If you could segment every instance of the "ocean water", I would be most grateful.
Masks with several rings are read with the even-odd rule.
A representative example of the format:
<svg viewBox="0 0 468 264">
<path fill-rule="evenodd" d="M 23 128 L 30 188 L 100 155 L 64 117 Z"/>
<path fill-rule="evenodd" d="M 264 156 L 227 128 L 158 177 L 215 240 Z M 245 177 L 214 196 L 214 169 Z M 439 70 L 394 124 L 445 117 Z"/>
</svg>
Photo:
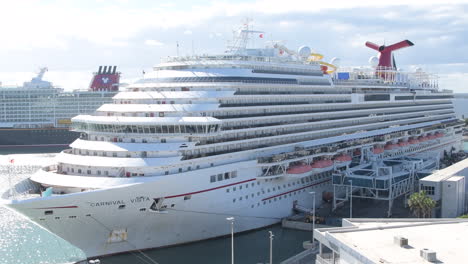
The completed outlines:
<svg viewBox="0 0 468 264">
<path fill-rule="evenodd" d="M 458 118 L 468 118 L 468 99 L 464 98 L 456 98 L 452 100 L 455 111 L 456 114 Z"/>
</svg>

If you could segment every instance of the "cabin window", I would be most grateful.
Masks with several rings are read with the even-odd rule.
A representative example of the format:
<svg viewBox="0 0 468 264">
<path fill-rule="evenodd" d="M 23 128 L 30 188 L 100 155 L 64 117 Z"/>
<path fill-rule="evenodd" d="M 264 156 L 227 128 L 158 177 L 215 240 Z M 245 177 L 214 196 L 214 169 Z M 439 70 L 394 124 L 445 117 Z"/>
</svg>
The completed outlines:
<svg viewBox="0 0 468 264">
<path fill-rule="evenodd" d="M 231 173 L 227 172 L 225 173 L 224 174 L 224 179 L 226 180 L 230 178 L 230 174 Z"/>
<path fill-rule="evenodd" d="M 210 181 L 211 183 L 216 181 L 216 176 L 215 175 L 211 175 L 210 177 Z"/>
<path fill-rule="evenodd" d="M 217 176 L 217 180 L 220 181 L 224 180 L 223 179 L 223 174 L 218 174 Z"/>
<path fill-rule="evenodd" d="M 231 178 L 236 178 L 237 176 L 237 171 L 232 171 L 231 174 Z"/>
<path fill-rule="evenodd" d="M 184 195 L 184 200 L 190 200 L 191 199 L 191 195 L 186 195 L 185 197 Z"/>
<path fill-rule="evenodd" d="M 43 214 L 48 215 L 52 215 L 53 214 L 53 210 L 48 210 L 43 212 L 45 213 Z"/>
<path fill-rule="evenodd" d="M 125 207 L 125 205 L 119 205 L 118 209 L 124 209 Z"/>
</svg>

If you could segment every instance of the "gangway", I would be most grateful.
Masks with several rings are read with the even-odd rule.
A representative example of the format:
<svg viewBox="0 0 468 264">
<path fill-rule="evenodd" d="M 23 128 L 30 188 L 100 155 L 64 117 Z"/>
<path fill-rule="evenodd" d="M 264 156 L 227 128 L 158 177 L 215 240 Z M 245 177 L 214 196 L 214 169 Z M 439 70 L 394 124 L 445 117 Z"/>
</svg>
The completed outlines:
<svg viewBox="0 0 468 264">
<path fill-rule="evenodd" d="M 362 198 L 388 201 L 389 205 L 387 213 L 390 218 L 392 211 L 393 203 L 395 199 L 403 195 L 407 195 L 413 192 L 418 179 L 417 173 L 421 171 L 433 170 L 438 168 L 438 156 L 432 153 L 410 156 L 376 160 L 342 171 L 335 171 L 332 175 L 332 181 L 334 194 L 333 199 L 333 211 L 341 204 L 353 198 Z"/>
</svg>

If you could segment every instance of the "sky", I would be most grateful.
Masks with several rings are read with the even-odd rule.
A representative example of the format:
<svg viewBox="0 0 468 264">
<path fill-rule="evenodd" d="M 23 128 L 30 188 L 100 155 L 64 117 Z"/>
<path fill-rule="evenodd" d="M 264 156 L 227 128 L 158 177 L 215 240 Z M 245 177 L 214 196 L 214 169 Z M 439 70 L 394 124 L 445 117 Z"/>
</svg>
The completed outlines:
<svg viewBox="0 0 468 264">
<path fill-rule="evenodd" d="M 377 53 L 363 45 L 367 41 L 387 45 L 406 39 L 411 40 L 416 46 L 397 51 L 395 55 L 398 68 L 411 71 L 419 67 L 427 71 L 438 74 L 440 87 L 468 94 L 468 0 L 427 0 L 421 1 L 403 0 L 381 1 L 372 0 L 354 1 L 333 0 L 321 1 L 299 0 L 224 0 L 220 1 L 154 0 L 0 0 L 0 80 L 4 85 L 17 84 L 27 81 L 37 73 L 40 67 L 49 67 L 44 78 L 67 90 L 88 88 L 93 73 L 102 65 L 117 65 L 124 82 L 132 82 L 142 77 L 142 70 L 148 71 L 164 57 L 177 55 L 177 42 L 179 55 L 223 53 L 232 33 L 249 17 L 253 28 L 265 32 L 263 39 L 254 39 L 251 45 L 259 47 L 271 41 L 280 41 L 289 48 L 295 50 L 304 44 L 325 56 L 324 60 L 328 61 L 334 57 L 340 58 L 342 66 L 368 66 L 368 59 Z"/>
</svg>

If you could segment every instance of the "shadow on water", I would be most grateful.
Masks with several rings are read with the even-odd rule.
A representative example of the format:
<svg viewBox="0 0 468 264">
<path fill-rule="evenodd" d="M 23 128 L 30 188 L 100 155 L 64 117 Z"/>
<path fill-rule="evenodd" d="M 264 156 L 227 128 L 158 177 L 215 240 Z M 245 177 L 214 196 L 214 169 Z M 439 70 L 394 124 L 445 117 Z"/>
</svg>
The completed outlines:
<svg viewBox="0 0 468 264">
<path fill-rule="evenodd" d="M 269 263 L 269 231 L 272 231 L 274 235 L 273 246 L 273 262 L 278 263 L 304 250 L 302 247 L 302 241 L 310 240 L 311 236 L 311 232 L 287 229 L 283 229 L 279 224 L 270 227 L 240 234 L 235 234 L 234 245 L 235 243 L 235 263 Z M 230 263 L 231 259 L 231 236 L 214 239 L 179 246 L 143 251 L 148 256 L 158 264 L 174 264 L 189 263 L 193 264 L 222 263 Z M 140 253 L 136 252 L 126 254 L 100 258 L 102 264 L 145 263 L 153 263 Z"/>
</svg>

